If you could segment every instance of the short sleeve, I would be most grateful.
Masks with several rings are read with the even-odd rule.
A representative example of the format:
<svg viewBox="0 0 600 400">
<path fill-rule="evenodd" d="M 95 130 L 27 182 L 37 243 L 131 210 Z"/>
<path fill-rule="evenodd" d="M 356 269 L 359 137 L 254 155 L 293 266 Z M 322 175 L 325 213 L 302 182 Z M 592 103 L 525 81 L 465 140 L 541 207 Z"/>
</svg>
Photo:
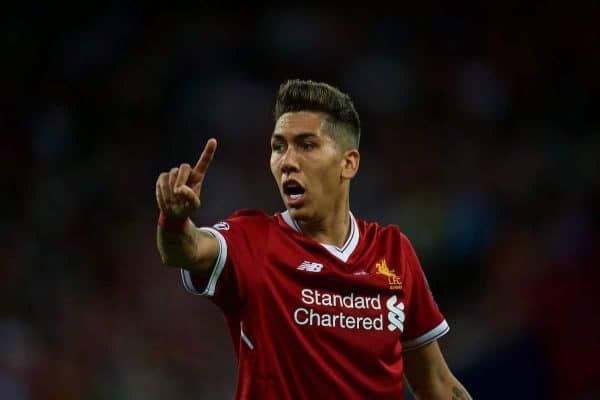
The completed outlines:
<svg viewBox="0 0 600 400">
<path fill-rule="evenodd" d="M 408 303 L 411 310 L 408 310 L 402 340 L 403 350 L 408 351 L 418 348 L 438 339 L 449 331 L 449 325 L 440 311 L 427 282 L 426 278 L 414 249 L 406 236 L 402 235 L 402 244 L 403 260 L 406 264 L 409 282 L 409 296 Z"/>
<path fill-rule="evenodd" d="M 181 269 L 183 284 L 186 290 L 193 294 L 207 297 L 221 308 L 230 311 L 234 308 L 238 308 L 243 302 L 248 285 L 248 276 L 252 271 L 253 266 L 261 261 L 264 251 L 264 242 L 267 236 L 268 226 L 266 213 L 243 210 L 235 213 L 230 217 L 211 226 L 197 228 L 215 237 L 219 243 L 219 254 L 210 275 L 205 276 Z"/>
</svg>

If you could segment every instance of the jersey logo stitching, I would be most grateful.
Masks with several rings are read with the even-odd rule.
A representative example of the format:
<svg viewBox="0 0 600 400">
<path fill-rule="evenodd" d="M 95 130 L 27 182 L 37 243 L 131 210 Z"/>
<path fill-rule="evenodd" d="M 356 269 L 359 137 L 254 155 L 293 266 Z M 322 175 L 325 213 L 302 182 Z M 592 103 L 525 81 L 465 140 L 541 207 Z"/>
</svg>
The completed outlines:
<svg viewBox="0 0 600 400">
<path fill-rule="evenodd" d="M 400 279 L 396 274 L 394 270 L 390 269 L 387 265 L 385 258 L 380 261 L 380 262 L 376 263 L 376 270 L 377 268 L 376 274 L 382 275 L 387 277 L 389 286 L 390 289 L 394 289 L 401 290 L 403 287 L 402 281 Z"/>
<path fill-rule="evenodd" d="M 296 269 L 311 272 L 319 272 L 323 269 L 323 264 L 306 261 L 303 261 Z"/>
<path fill-rule="evenodd" d="M 405 327 L 403 326 L 405 319 L 404 306 L 403 301 L 396 305 L 397 298 L 395 294 L 387 300 L 386 305 L 389 311 L 388 314 L 388 321 L 389 319 L 388 330 L 393 331 L 397 328 L 401 333 Z"/>
<path fill-rule="evenodd" d="M 213 225 L 214 228 L 218 230 L 229 230 L 230 228 L 229 224 L 226 222 L 222 222 L 224 221 L 217 223 Z"/>
</svg>

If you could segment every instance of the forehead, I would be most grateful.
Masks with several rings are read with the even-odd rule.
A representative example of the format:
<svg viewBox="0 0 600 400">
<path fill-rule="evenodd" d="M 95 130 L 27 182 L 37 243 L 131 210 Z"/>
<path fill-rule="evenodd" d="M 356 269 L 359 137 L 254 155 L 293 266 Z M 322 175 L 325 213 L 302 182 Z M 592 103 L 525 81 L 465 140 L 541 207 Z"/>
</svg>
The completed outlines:
<svg viewBox="0 0 600 400">
<path fill-rule="evenodd" d="M 292 112 L 286 113 L 280 116 L 275 125 L 273 136 L 277 135 L 286 136 L 295 136 L 299 134 L 311 133 L 320 136 L 324 134 L 323 130 L 323 126 L 325 119 L 323 114 L 314 112 L 300 111 L 302 112 Z"/>
</svg>

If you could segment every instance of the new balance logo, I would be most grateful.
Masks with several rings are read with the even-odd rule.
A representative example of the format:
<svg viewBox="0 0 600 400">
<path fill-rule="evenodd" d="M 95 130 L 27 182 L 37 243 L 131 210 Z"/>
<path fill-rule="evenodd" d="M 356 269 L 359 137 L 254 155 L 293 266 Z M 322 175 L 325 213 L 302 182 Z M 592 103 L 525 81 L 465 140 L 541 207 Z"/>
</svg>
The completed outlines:
<svg viewBox="0 0 600 400">
<path fill-rule="evenodd" d="M 311 272 L 319 272 L 322 270 L 323 266 L 322 264 L 305 261 L 296 268 L 300 270 Z"/>
</svg>

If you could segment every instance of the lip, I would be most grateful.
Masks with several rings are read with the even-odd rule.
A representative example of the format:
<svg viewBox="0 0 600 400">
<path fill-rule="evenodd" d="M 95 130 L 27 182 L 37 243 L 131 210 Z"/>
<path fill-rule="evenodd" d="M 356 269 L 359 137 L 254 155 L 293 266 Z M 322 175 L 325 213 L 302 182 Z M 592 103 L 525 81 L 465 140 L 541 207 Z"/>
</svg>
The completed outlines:
<svg viewBox="0 0 600 400">
<path fill-rule="evenodd" d="M 297 208 L 301 207 L 304 203 L 305 196 L 306 194 L 306 190 L 302 184 L 297 180 L 292 178 L 283 180 L 282 179 L 281 188 L 281 192 L 285 202 L 287 206 L 293 208 Z M 301 187 L 305 190 L 301 195 L 293 199 L 291 195 L 285 193 L 285 187 L 290 184 L 294 184 Z"/>
<path fill-rule="evenodd" d="M 281 185 L 283 190 L 286 186 L 286 185 L 293 184 L 295 184 L 303 188 L 305 187 L 297 180 L 292 178 L 287 178 L 289 179 L 282 179 Z"/>
<path fill-rule="evenodd" d="M 292 198 L 292 196 L 284 193 L 283 194 L 287 206 L 288 206 L 292 208 L 297 208 L 301 207 L 304 203 L 305 193 L 301 194 L 300 196 L 296 198 Z"/>
</svg>

